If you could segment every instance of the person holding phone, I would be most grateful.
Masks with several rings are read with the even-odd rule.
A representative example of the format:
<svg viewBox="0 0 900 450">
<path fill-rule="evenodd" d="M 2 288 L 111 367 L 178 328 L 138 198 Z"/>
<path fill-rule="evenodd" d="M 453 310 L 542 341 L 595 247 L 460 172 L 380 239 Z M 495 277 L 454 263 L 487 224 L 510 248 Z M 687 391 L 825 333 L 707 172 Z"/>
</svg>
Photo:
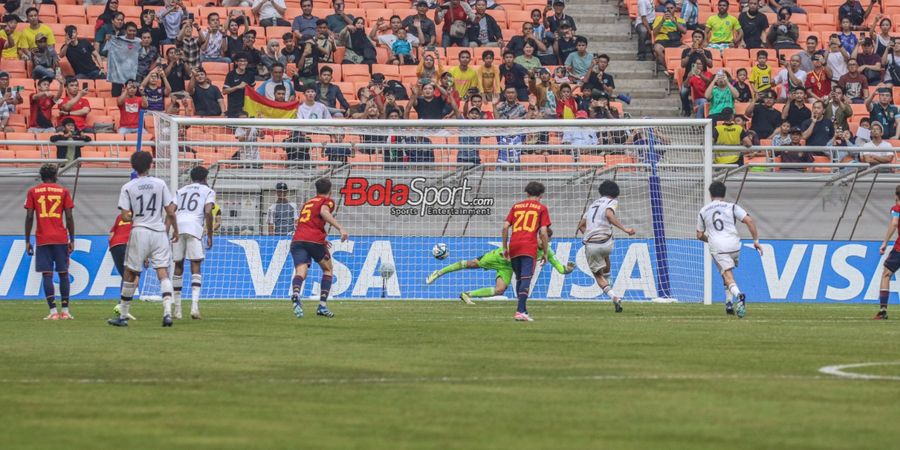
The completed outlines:
<svg viewBox="0 0 900 450">
<path fill-rule="evenodd" d="M 16 113 L 16 106 L 24 102 L 19 93 L 9 87 L 10 77 L 8 73 L 0 70 L 0 128 L 4 131 L 15 131 L 7 126 L 8 121 L 11 114 Z"/>
<path fill-rule="evenodd" d="M 92 133 L 93 129 L 86 127 L 86 120 L 91 110 L 90 104 L 86 98 L 89 92 L 89 87 L 88 83 L 84 82 L 79 90 L 79 80 L 71 77 L 65 80 L 65 92 L 61 100 L 58 105 L 60 112 L 58 125 L 61 129 L 67 119 L 72 120 L 76 129 L 81 132 Z"/>
<path fill-rule="evenodd" d="M 343 0 L 335 0 L 333 3 L 334 14 L 328 15 L 325 19 L 328 27 L 331 32 L 337 35 L 347 26 L 353 24 L 355 18 L 353 15 L 345 13 L 345 5 Z"/>
<path fill-rule="evenodd" d="M 100 68 L 102 64 L 100 55 L 96 48 L 86 39 L 79 38 L 77 31 L 77 27 L 73 25 L 69 25 L 65 27 L 65 40 L 59 51 L 59 56 L 67 59 L 75 73 L 75 77 L 79 79 L 104 79 L 105 75 Z"/>
<path fill-rule="evenodd" d="M 160 41 L 160 44 L 171 44 L 175 43 L 175 39 L 181 30 L 181 24 L 185 17 L 184 6 L 180 0 L 166 0 L 165 7 L 156 14 L 158 21 L 162 23 L 163 28 L 166 33 L 166 38 Z"/>
</svg>

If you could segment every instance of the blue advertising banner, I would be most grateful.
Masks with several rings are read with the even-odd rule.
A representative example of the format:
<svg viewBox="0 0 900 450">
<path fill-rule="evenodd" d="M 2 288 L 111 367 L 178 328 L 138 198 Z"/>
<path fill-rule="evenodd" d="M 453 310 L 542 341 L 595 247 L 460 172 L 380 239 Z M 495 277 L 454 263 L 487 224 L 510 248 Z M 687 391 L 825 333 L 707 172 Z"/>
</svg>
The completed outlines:
<svg viewBox="0 0 900 450">
<path fill-rule="evenodd" d="M 498 238 L 453 238 L 357 237 L 345 242 L 333 241 L 331 250 L 335 261 L 335 277 L 331 292 L 333 298 L 455 299 L 460 291 L 494 285 L 493 274 L 482 270 L 468 270 L 447 274 L 430 286 L 423 283 L 428 274 L 444 265 L 463 259 L 475 258 L 499 245 Z M 742 252 L 736 280 L 752 302 L 859 302 L 877 299 L 882 257 L 878 252 L 878 244 L 873 242 L 765 241 L 763 255 L 759 255 L 747 244 Z M 273 236 L 218 236 L 204 263 L 203 297 L 221 299 L 287 298 L 293 271 L 288 241 Z M 78 237 L 70 269 L 73 299 L 114 299 L 118 297 L 120 278 L 108 253 L 106 236 Z M 533 282 L 532 297 L 565 300 L 585 300 L 603 298 L 590 273 L 580 240 L 559 238 L 553 240 L 552 247 L 561 263 L 576 261 L 576 270 L 566 277 L 548 266 L 539 267 Z M 653 239 L 619 239 L 612 257 L 614 287 L 630 299 L 652 299 L 659 296 Z M 40 299 L 40 274 L 33 272 L 33 260 L 26 253 L 22 237 L 0 236 L 0 248 L 9 249 L 0 258 L 0 299 Z M 667 243 L 669 257 L 668 272 L 673 297 L 681 301 L 702 301 L 702 246 L 699 241 L 670 239 Z M 303 287 L 303 297 L 317 295 L 320 272 L 316 267 Z M 431 247 L 438 241 L 447 243 L 452 254 L 447 260 L 439 261 L 431 257 Z M 720 276 L 713 274 L 713 301 L 722 301 L 724 295 Z M 396 269 L 394 275 L 385 280 L 379 276 L 381 264 L 392 264 Z M 153 293 L 155 282 L 143 286 L 146 293 Z M 900 284 L 892 280 L 891 292 L 900 291 Z M 155 276 L 147 271 L 144 278 L 151 279 Z"/>
</svg>

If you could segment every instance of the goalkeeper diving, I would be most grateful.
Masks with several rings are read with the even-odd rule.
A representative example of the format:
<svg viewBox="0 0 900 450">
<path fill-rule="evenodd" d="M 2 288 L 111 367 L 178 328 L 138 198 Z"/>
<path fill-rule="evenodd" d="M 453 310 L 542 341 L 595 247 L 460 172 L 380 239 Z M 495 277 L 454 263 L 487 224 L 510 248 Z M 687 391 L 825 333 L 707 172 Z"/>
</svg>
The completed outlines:
<svg viewBox="0 0 900 450">
<path fill-rule="evenodd" d="M 505 292 L 511 282 L 513 271 L 511 262 L 504 257 L 502 248 L 496 248 L 475 259 L 467 260 L 462 260 L 444 267 L 431 273 L 426 280 L 426 284 L 431 284 L 438 278 L 448 273 L 466 269 L 476 269 L 491 270 L 496 272 L 496 282 L 494 287 L 485 287 L 460 293 L 460 299 L 467 304 L 474 304 L 472 298 L 482 298 L 501 295 Z M 548 247 L 547 261 L 561 274 L 567 275 L 574 271 L 575 263 L 571 261 L 564 266 L 557 260 L 553 251 Z M 543 260 L 543 250 L 538 246 L 537 260 Z M 548 236 L 552 237 L 552 229 L 548 228 Z"/>
</svg>

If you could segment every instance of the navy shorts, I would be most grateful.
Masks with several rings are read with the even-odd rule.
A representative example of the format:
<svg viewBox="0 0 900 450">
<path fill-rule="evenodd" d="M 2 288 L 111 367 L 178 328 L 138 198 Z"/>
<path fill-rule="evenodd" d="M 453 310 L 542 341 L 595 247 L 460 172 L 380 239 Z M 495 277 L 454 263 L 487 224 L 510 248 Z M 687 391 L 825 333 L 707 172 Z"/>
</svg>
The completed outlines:
<svg viewBox="0 0 900 450">
<path fill-rule="evenodd" d="M 534 274 L 535 264 L 535 258 L 528 256 L 518 256 L 511 258 L 511 265 L 518 281 L 519 280 L 529 278 Z"/>
<path fill-rule="evenodd" d="M 330 259 L 330 255 L 327 247 L 323 244 L 301 241 L 293 241 L 290 248 L 292 258 L 295 266 L 312 263 L 311 261 L 319 262 L 324 259 Z"/>
<path fill-rule="evenodd" d="M 124 264 L 126 249 L 126 244 L 121 244 L 109 248 L 109 251 L 112 257 L 115 266 L 120 276 L 124 274 Z"/>
<path fill-rule="evenodd" d="M 884 262 L 884 267 L 891 271 L 892 273 L 897 271 L 900 267 L 900 253 L 896 250 L 892 249 L 888 256 Z"/>
<path fill-rule="evenodd" d="M 69 256 L 67 244 L 49 244 L 37 246 L 35 253 L 35 272 L 67 272 L 69 264 Z"/>
</svg>

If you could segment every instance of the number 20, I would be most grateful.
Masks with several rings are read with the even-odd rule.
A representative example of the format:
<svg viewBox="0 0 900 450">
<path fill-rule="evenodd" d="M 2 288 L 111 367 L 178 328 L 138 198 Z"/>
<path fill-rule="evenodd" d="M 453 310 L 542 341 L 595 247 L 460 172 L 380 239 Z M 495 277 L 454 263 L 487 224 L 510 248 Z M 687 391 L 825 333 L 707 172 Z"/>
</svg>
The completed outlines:
<svg viewBox="0 0 900 450">
<path fill-rule="evenodd" d="M 514 213 L 515 219 L 513 226 L 513 232 L 524 231 L 529 232 L 533 232 L 537 229 L 538 215 L 538 211 L 518 211 Z"/>
</svg>

